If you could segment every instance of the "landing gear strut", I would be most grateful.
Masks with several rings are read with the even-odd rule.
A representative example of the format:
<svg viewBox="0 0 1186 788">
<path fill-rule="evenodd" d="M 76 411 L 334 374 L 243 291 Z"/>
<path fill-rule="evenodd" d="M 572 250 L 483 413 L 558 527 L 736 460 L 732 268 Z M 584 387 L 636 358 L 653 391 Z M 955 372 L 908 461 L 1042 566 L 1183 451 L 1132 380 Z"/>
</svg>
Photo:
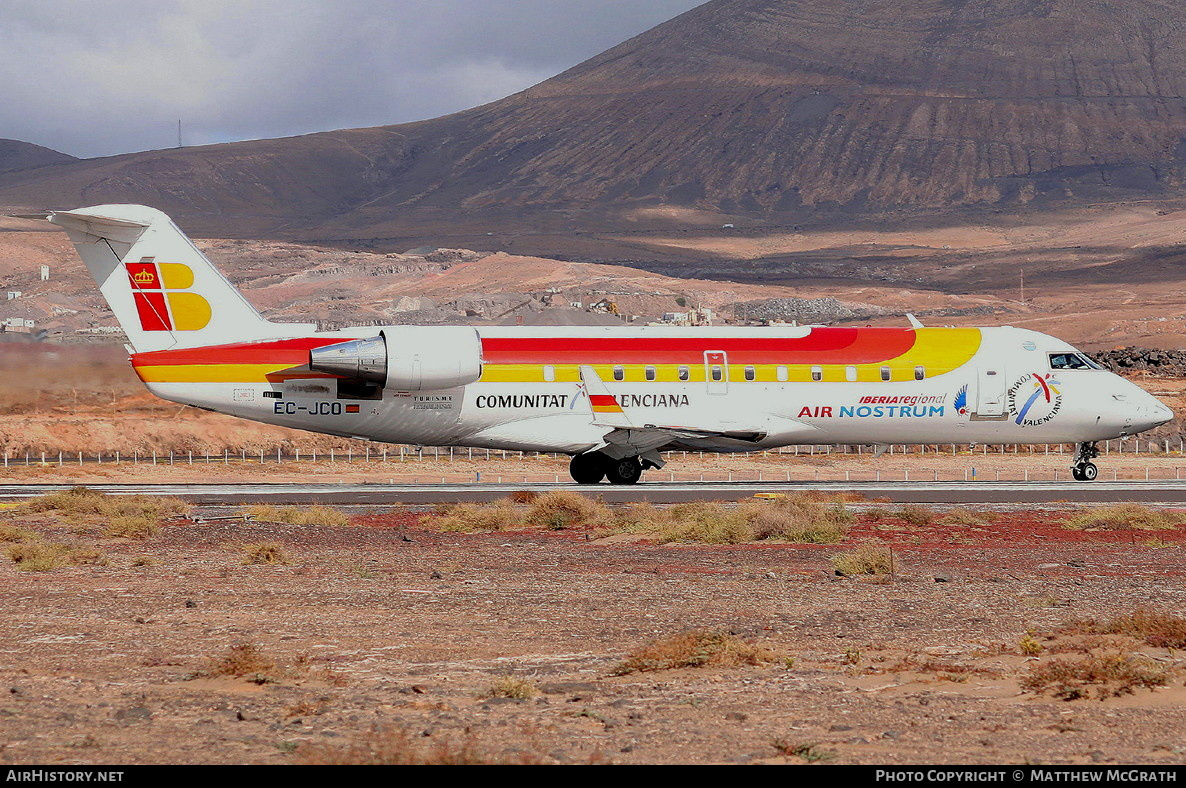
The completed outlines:
<svg viewBox="0 0 1186 788">
<path fill-rule="evenodd" d="M 1099 456 L 1099 450 L 1095 442 L 1085 442 L 1078 444 L 1076 453 L 1071 470 L 1074 479 L 1080 481 L 1094 481 L 1098 475 L 1098 468 L 1091 460 Z"/>
</svg>

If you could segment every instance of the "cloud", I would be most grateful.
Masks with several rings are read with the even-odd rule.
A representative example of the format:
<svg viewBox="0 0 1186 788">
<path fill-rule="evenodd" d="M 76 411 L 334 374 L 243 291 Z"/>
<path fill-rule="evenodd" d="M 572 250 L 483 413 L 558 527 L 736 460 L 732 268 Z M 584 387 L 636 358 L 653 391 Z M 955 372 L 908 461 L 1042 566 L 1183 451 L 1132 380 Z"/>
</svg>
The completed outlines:
<svg viewBox="0 0 1186 788">
<path fill-rule="evenodd" d="M 182 119 L 186 145 L 289 135 L 330 129 L 389 124 L 428 118 L 488 102 L 530 86 L 702 2 L 698 0 L 341 0 L 63 0 L 49 5 L 38 0 L 6 0 L 0 10 L 0 79 L 6 98 L 0 105 L 0 137 L 22 139 L 84 157 L 172 146 L 176 141 L 176 123 Z"/>
</svg>

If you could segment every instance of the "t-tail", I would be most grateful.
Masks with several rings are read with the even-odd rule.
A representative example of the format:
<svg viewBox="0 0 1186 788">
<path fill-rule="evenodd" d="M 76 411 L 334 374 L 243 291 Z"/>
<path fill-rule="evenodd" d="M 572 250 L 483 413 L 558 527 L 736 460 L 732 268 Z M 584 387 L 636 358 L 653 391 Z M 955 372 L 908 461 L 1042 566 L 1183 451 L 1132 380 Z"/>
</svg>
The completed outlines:
<svg viewBox="0 0 1186 788">
<path fill-rule="evenodd" d="M 65 229 L 126 334 L 134 351 L 139 353 L 176 348 L 184 348 L 305 335 L 316 328 L 308 324 L 274 323 L 265 319 L 214 266 L 163 212 L 146 206 L 114 204 L 50 213 L 49 221 Z"/>
</svg>

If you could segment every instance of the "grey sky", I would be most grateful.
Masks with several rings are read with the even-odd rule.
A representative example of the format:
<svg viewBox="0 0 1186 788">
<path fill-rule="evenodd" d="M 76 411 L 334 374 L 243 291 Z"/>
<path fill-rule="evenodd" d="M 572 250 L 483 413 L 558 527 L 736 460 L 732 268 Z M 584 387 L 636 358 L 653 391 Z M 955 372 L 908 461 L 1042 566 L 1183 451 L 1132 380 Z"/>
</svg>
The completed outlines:
<svg viewBox="0 0 1186 788">
<path fill-rule="evenodd" d="M 176 145 L 176 121 L 181 118 L 187 145 L 412 121 L 459 110 L 514 93 L 697 5 L 705 0 L 121 0 L 4 0 L 0 6 L 0 83 L 5 86 L 0 108 L 0 137 L 21 139 L 84 157 Z"/>
</svg>

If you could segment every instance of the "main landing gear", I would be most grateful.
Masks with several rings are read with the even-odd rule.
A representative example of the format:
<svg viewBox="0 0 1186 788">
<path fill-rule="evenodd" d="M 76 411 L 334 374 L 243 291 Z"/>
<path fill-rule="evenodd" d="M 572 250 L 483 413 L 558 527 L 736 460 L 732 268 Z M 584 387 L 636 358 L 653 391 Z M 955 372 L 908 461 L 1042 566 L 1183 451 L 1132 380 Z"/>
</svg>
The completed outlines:
<svg viewBox="0 0 1186 788">
<path fill-rule="evenodd" d="M 1098 475 L 1098 468 L 1091 460 L 1099 456 L 1099 450 L 1095 442 L 1085 442 L 1078 445 L 1075 457 L 1071 468 L 1073 479 L 1080 481 L 1094 481 Z"/>
<path fill-rule="evenodd" d="M 591 452 L 573 456 L 570 465 L 570 475 L 579 484 L 597 484 L 603 479 L 607 479 L 611 484 L 628 485 L 637 483 L 640 479 L 643 471 L 643 462 L 637 457 L 628 457 L 614 459 L 600 452 Z"/>
</svg>

